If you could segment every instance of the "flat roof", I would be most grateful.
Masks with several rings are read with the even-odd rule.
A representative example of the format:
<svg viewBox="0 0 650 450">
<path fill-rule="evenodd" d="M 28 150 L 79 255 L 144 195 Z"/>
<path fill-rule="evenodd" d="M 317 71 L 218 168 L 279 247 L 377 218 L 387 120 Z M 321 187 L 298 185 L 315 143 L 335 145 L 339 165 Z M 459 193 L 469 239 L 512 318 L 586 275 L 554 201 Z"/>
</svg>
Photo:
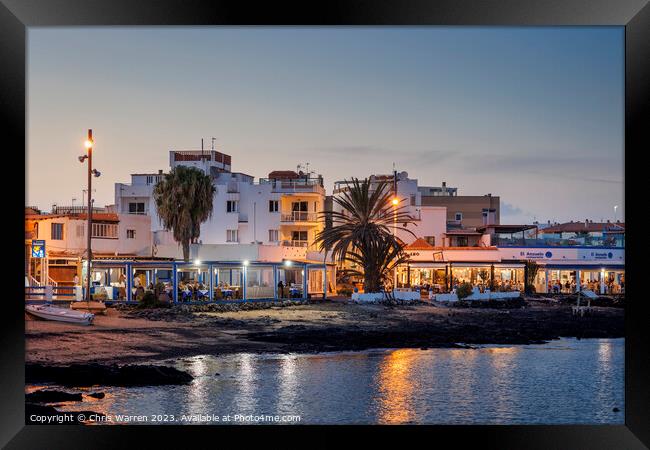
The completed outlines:
<svg viewBox="0 0 650 450">
<path fill-rule="evenodd" d="M 485 225 L 477 227 L 477 230 L 485 230 L 489 228 L 494 228 L 495 231 L 512 233 L 516 232 L 525 231 L 531 229 L 537 228 L 537 225 L 522 225 L 500 224 L 494 224 L 490 225 Z"/>
</svg>

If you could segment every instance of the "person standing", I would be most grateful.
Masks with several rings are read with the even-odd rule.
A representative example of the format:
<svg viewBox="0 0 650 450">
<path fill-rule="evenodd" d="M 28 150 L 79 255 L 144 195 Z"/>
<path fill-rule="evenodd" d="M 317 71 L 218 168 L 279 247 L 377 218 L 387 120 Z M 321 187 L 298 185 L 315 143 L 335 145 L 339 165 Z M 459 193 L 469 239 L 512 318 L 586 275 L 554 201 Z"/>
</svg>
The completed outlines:
<svg viewBox="0 0 650 450">
<path fill-rule="evenodd" d="M 282 280 L 281 279 L 278 283 L 277 287 L 280 294 L 280 298 L 284 298 L 284 284 Z"/>
</svg>

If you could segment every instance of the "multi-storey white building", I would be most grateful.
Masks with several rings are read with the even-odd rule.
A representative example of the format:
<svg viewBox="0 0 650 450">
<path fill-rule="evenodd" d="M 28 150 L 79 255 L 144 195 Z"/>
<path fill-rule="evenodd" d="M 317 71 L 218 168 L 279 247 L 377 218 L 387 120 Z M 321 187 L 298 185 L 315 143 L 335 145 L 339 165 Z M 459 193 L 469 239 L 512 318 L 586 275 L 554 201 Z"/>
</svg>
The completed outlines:
<svg viewBox="0 0 650 450">
<path fill-rule="evenodd" d="M 212 177 L 215 189 L 212 217 L 201 226 L 200 243 L 205 245 L 226 244 L 256 244 L 304 247 L 314 250 L 313 244 L 316 234 L 324 227 L 324 219 L 320 216 L 324 209 L 325 193 L 322 177 L 290 171 L 275 171 L 255 182 L 254 177 L 243 173 L 231 172 L 231 156 L 215 151 L 170 151 L 170 164 L 172 168 L 181 165 L 199 168 Z M 154 245 L 163 247 L 177 244 L 172 239 L 170 233 L 164 230 L 156 211 L 153 195 L 154 185 L 164 176 L 161 171 L 150 174 L 132 174 L 131 184 L 115 183 L 115 209 L 122 214 L 142 214 L 150 216 Z"/>
<path fill-rule="evenodd" d="M 421 237 L 433 246 L 443 245 L 446 229 L 446 222 L 447 208 L 437 206 L 423 206 L 421 200 L 422 194 L 418 187 L 418 179 L 409 179 L 407 172 L 402 172 L 395 175 L 371 175 L 369 179 L 371 183 L 371 189 L 376 189 L 379 184 L 383 182 L 388 183 L 392 196 L 398 200 L 397 208 L 404 210 L 415 220 L 412 224 L 395 223 L 394 228 L 396 236 L 408 245 Z M 334 197 L 339 196 L 349 188 L 346 181 L 336 181 L 334 189 Z M 333 201 L 333 210 L 341 211 L 340 205 Z"/>
</svg>

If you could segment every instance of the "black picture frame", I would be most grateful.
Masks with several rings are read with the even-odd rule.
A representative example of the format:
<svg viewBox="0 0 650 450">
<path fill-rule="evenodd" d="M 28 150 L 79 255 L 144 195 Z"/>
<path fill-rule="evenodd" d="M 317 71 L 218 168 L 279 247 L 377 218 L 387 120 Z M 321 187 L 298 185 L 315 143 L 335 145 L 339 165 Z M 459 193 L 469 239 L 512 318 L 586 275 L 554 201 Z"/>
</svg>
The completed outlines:
<svg viewBox="0 0 650 450">
<path fill-rule="evenodd" d="M 633 449 L 650 447 L 650 392 L 647 381 L 650 377 L 650 355 L 647 299 L 642 296 L 642 256 L 647 247 L 642 231 L 644 203 L 634 201 L 645 179 L 643 164 L 635 164 L 637 156 L 649 147 L 647 113 L 650 73 L 650 7 L 645 0 L 592 0 L 536 1 L 532 0 L 360 1 L 332 1 L 292 3 L 264 2 L 255 5 L 234 1 L 176 0 L 116 1 L 100 0 L 0 0 L 0 104 L 4 128 L 2 157 L 14 180 L 25 173 L 26 123 L 26 27 L 44 26 L 153 25 L 401 25 L 570 26 L 616 25 L 625 27 L 625 197 L 631 207 L 626 208 L 626 288 L 631 297 L 626 303 L 626 328 L 625 426 L 453 426 L 369 427 L 374 439 L 382 440 L 395 434 L 403 441 L 405 432 L 418 435 L 425 442 L 452 442 L 454 447 L 472 442 L 483 448 L 546 448 Z M 152 428 L 148 426 L 128 427 L 29 426 L 24 425 L 24 311 L 21 266 L 15 262 L 25 257 L 23 245 L 24 199 L 6 188 L 10 202 L 7 243 L 11 251 L 2 264 L 8 276 L 1 317 L 2 372 L 0 445 L 11 448 L 113 448 L 128 446 L 144 435 L 150 448 L 159 440 L 163 449 L 174 444 L 189 446 L 187 433 L 203 435 L 212 446 L 240 444 L 253 435 L 282 433 L 293 441 L 311 445 L 305 433 L 320 432 L 319 443 L 339 445 L 338 433 L 351 427 L 254 427 L 185 427 L 182 434 L 177 426 Z M 237 441 L 221 441 L 226 434 L 236 434 Z"/>
</svg>

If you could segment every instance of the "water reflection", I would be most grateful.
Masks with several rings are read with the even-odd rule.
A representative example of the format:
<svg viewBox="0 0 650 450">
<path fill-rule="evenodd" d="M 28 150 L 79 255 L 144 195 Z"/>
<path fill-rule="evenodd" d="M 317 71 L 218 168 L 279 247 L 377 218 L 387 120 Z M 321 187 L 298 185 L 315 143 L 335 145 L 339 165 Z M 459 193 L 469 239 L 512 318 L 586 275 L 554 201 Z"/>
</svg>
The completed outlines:
<svg viewBox="0 0 650 450">
<path fill-rule="evenodd" d="M 279 364 L 280 364 L 278 382 L 279 391 L 278 400 L 278 410 L 281 412 L 294 414 L 295 406 L 297 402 L 297 398 L 299 386 L 298 380 L 296 375 L 297 367 L 296 368 L 298 355 L 282 355 Z"/>
<path fill-rule="evenodd" d="M 106 393 L 106 398 L 92 402 L 84 396 L 84 402 L 65 406 L 70 409 L 88 409 L 109 414 L 255 414 L 299 414 L 302 424 L 367 423 L 399 424 L 410 423 L 437 424 L 623 424 L 624 415 L 613 411 L 614 406 L 624 411 L 623 383 L 624 365 L 624 339 L 588 340 L 562 339 L 551 344 L 469 349 L 409 349 L 335 353 L 274 355 L 240 354 L 215 357 L 191 358 L 175 362 L 178 368 L 191 372 L 196 378 L 190 385 L 123 388 L 115 387 L 99 387 L 90 389 Z"/>
<path fill-rule="evenodd" d="M 396 424 L 412 422 L 415 418 L 415 411 L 413 406 L 414 382 L 411 378 L 413 358 L 421 351 L 413 349 L 402 349 L 392 351 L 384 357 L 379 367 L 378 384 L 379 403 L 378 414 L 378 424 Z"/>
<path fill-rule="evenodd" d="M 242 412 L 252 413 L 256 410 L 257 404 L 256 392 L 257 384 L 257 378 L 259 374 L 256 370 L 256 360 L 253 354 L 249 354 L 240 354 L 238 361 L 239 373 L 236 375 L 237 379 L 237 387 L 239 391 L 239 397 L 238 405 Z"/>
</svg>

